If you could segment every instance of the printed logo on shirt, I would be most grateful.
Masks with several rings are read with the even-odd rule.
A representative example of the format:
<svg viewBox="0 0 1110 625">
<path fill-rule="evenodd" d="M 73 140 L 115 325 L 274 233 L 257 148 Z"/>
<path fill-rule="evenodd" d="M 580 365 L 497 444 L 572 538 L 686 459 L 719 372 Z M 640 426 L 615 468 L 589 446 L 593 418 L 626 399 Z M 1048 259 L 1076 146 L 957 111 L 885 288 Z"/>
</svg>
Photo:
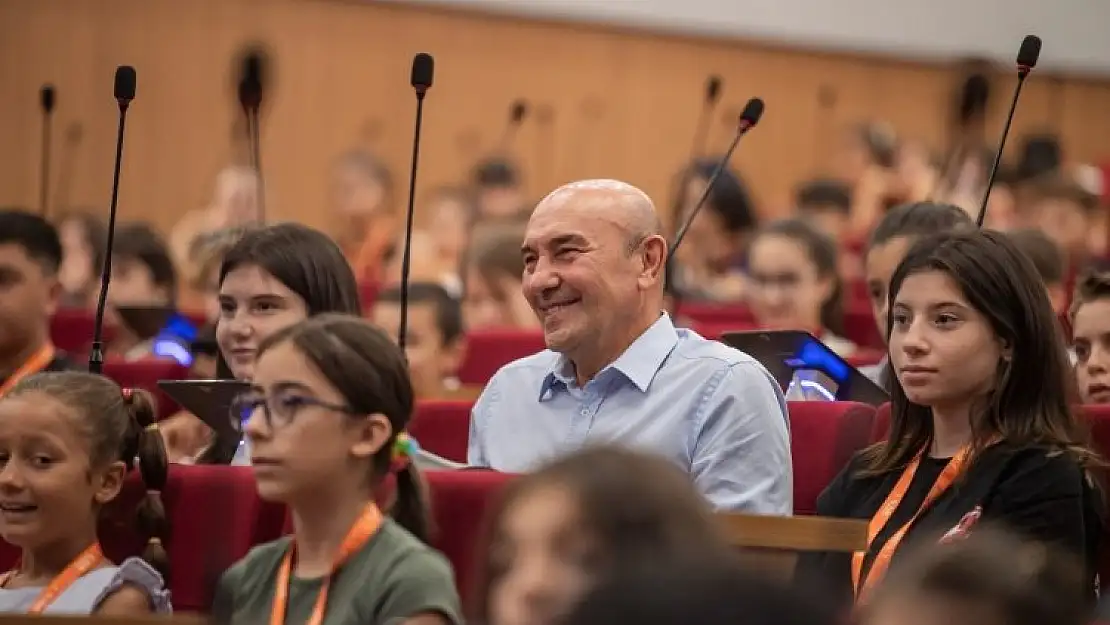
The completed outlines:
<svg viewBox="0 0 1110 625">
<path fill-rule="evenodd" d="M 969 535 L 972 528 L 980 519 L 982 514 L 982 510 L 981 506 L 977 506 L 962 517 L 958 523 L 944 534 L 939 541 L 940 544 L 944 544 L 965 538 Z"/>
</svg>

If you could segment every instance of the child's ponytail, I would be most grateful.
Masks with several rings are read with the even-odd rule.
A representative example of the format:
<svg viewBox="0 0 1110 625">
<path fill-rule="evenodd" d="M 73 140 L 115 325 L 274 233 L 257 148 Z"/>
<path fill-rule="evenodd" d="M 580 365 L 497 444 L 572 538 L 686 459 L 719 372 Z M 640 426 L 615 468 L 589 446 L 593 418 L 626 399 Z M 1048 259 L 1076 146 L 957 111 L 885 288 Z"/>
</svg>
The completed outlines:
<svg viewBox="0 0 1110 625">
<path fill-rule="evenodd" d="M 146 492 L 136 511 L 138 529 L 146 536 L 148 541 L 142 557 L 168 581 L 169 564 L 166 544 L 170 538 L 170 525 L 166 514 L 161 495 L 168 479 L 168 462 L 163 438 L 155 423 L 155 404 L 149 393 L 141 390 L 123 389 L 124 406 L 130 419 L 130 431 L 120 457 L 130 469 L 138 461 L 138 470 L 145 486 Z"/>
<path fill-rule="evenodd" d="M 431 530 L 429 516 L 427 489 L 422 476 L 413 462 L 419 450 L 414 440 L 402 431 L 396 438 L 392 450 L 391 472 L 395 475 L 396 485 L 396 494 L 390 514 L 396 522 L 421 541 L 427 543 L 430 538 Z"/>
</svg>

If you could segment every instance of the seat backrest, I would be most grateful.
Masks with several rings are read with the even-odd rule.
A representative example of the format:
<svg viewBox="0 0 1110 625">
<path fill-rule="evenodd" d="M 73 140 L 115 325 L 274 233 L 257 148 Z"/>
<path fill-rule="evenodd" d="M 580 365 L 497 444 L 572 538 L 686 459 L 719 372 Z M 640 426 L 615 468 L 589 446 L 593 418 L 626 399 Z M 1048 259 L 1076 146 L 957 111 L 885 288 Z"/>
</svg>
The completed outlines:
<svg viewBox="0 0 1110 625">
<path fill-rule="evenodd" d="M 546 346 L 542 332 L 534 330 L 500 329 L 492 329 L 467 333 L 466 341 L 466 353 L 458 373 L 458 378 L 461 383 L 469 385 L 485 385 L 501 367 L 514 361 L 544 351 Z"/>
<path fill-rule="evenodd" d="M 51 340 L 57 349 L 74 355 L 86 353 L 90 346 L 93 338 L 94 316 L 92 312 L 82 309 L 59 309 L 52 317 L 50 323 L 50 332 Z M 114 329 L 106 323 L 103 329 L 103 339 L 106 343 L 111 339 Z"/>
<path fill-rule="evenodd" d="M 131 362 L 109 358 L 104 364 L 104 375 L 124 387 L 143 389 L 151 393 L 157 402 L 157 417 L 161 419 L 172 415 L 180 409 L 178 405 L 158 387 L 158 381 L 186 379 L 189 375 L 188 368 L 172 360 L 152 359 Z"/>
<path fill-rule="evenodd" d="M 848 463 L 854 454 L 868 445 L 873 425 L 874 409 L 866 404 L 842 402 L 798 401 L 788 403 L 790 423 L 794 479 L 794 513 L 800 515 L 816 514 L 816 499 L 824 489 Z"/>
<path fill-rule="evenodd" d="M 870 442 L 875 443 L 885 440 L 889 436 L 891 404 L 888 402 L 881 405 L 876 411 L 873 427 L 871 433 Z"/>
<path fill-rule="evenodd" d="M 686 325 L 698 326 L 702 324 L 715 327 L 719 327 L 723 325 L 738 325 L 748 327 L 756 326 L 756 320 L 750 309 L 746 304 L 738 303 L 727 303 L 682 301 L 674 315 L 675 320 L 680 320 Z"/>
<path fill-rule="evenodd" d="M 449 559 L 454 568 L 456 583 L 465 606 L 469 605 L 479 578 L 477 568 L 479 560 L 476 556 L 488 546 L 483 543 L 488 511 L 505 487 L 516 476 L 487 470 L 463 470 L 459 471 L 429 471 L 424 473 L 428 486 L 434 524 L 433 545 Z"/>
<path fill-rule="evenodd" d="M 1110 459 L 1110 405 L 1084 405 L 1081 412 L 1087 420 L 1090 429 L 1092 445 L 1103 459 Z M 1099 554 L 1098 573 L 1101 580 L 1110 580 L 1110 526 L 1105 525 L 1102 529 L 1101 546 L 1101 553 Z M 1104 469 L 1099 476 L 1104 489 L 1110 486 L 1110 472 Z"/>
<path fill-rule="evenodd" d="M 418 402 L 413 418 L 408 427 L 409 432 L 422 448 L 444 458 L 457 462 L 466 462 L 471 412 L 473 402 L 465 400 L 429 400 Z"/>
</svg>

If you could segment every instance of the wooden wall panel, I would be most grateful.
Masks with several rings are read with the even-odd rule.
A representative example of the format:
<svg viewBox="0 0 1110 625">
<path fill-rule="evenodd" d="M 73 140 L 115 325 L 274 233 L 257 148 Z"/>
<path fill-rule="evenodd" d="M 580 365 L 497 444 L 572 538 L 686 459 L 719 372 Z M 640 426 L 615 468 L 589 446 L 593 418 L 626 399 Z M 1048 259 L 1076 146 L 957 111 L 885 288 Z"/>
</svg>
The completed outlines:
<svg viewBox="0 0 1110 625">
<path fill-rule="evenodd" d="M 437 56 L 436 83 L 428 97 L 420 188 L 462 182 L 474 159 L 496 149 L 512 100 L 527 97 L 533 111 L 512 146 L 526 169 L 530 191 L 538 195 L 569 179 L 598 176 L 623 178 L 640 185 L 664 204 L 674 172 L 687 157 L 706 75 L 718 72 L 725 80 L 725 95 L 712 123 L 711 150 L 725 148 L 737 113 L 749 96 L 760 95 L 768 105 L 763 124 L 746 139 L 736 158 L 769 214 L 781 209 L 795 183 L 822 170 L 837 127 L 866 118 L 886 118 L 905 134 L 939 144 L 952 74 L 947 67 L 777 49 L 734 42 L 686 39 L 599 28 L 336 0 L 97 0 L 0 0 L 0 205 L 37 203 L 40 124 L 36 91 L 45 80 L 59 89 L 52 191 L 56 204 L 107 206 L 116 118 L 111 89 L 113 67 L 128 63 L 138 68 L 138 95 L 130 116 L 120 207 L 123 218 L 146 218 L 165 228 L 210 197 L 214 174 L 243 151 L 232 138 L 238 110 L 231 87 L 233 58 L 243 44 L 260 39 L 270 43 L 276 58 L 277 83 L 264 119 L 263 156 L 271 215 L 326 227 L 327 166 L 343 150 L 365 142 L 381 152 L 395 172 L 399 189 L 405 189 L 415 102 L 407 80 L 412 54 L 425 50 Z M 1071 156 L 1080 159 L 1105 158 L 1110 134 L 1110 84 L 1033 75 L 1014 126 L 1017 133 L 1058 122 Z M 1013 78 L 1000 76 L 992 136 L 998 131 Z M 835 106 L 826 111 L 817 105 L 821 89 L 835 94 Z"/>
</svg>

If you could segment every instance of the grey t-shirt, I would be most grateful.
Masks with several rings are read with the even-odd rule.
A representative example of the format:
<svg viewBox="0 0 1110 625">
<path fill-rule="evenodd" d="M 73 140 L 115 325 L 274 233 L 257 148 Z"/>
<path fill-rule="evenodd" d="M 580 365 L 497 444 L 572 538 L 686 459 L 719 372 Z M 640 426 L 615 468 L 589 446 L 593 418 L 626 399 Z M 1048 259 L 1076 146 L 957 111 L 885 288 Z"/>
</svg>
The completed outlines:
<svg viewBox="0 0 1110 625">
<path fill-rule="evenodd" d="M 79 578 L 64 591 L 43 611 L 48 614 L 88 615 L 95 611 L 107 597 L 125 585 L 131 585 L 145 591 L 150 599 L 152 610 L 157 613 L 172 613 L 169 593 L 164 587 L 164 580 L 149 564 L 138 558 L 128 558 L 118 566 L 109 566 L 96 569 Z M 0 588 L 0 613 L 13 614 L 26 613 L 42 592 L 43 587 L 23 587 L 15 589 Z"/>
<path fill-rule="evenodd" d="M 425 613 L 442 614 L 451 624 L 462 625 L 460 605 L 450 564 L 441 554 L 425 545 L 387 517 L 375 536 L 332 576 L 323 625 L 397 625 L 414 616 Z M 268 623 L 273 605 L 278 569 L 292 539 L 286 537 L 254 548 L 223 575 L 218 586 L 212 612 L 214 623 Z M 307 623 L 325 578 L 303 579 L 294 577 L 290 581 L 285 623 Z"/>
</svg>

